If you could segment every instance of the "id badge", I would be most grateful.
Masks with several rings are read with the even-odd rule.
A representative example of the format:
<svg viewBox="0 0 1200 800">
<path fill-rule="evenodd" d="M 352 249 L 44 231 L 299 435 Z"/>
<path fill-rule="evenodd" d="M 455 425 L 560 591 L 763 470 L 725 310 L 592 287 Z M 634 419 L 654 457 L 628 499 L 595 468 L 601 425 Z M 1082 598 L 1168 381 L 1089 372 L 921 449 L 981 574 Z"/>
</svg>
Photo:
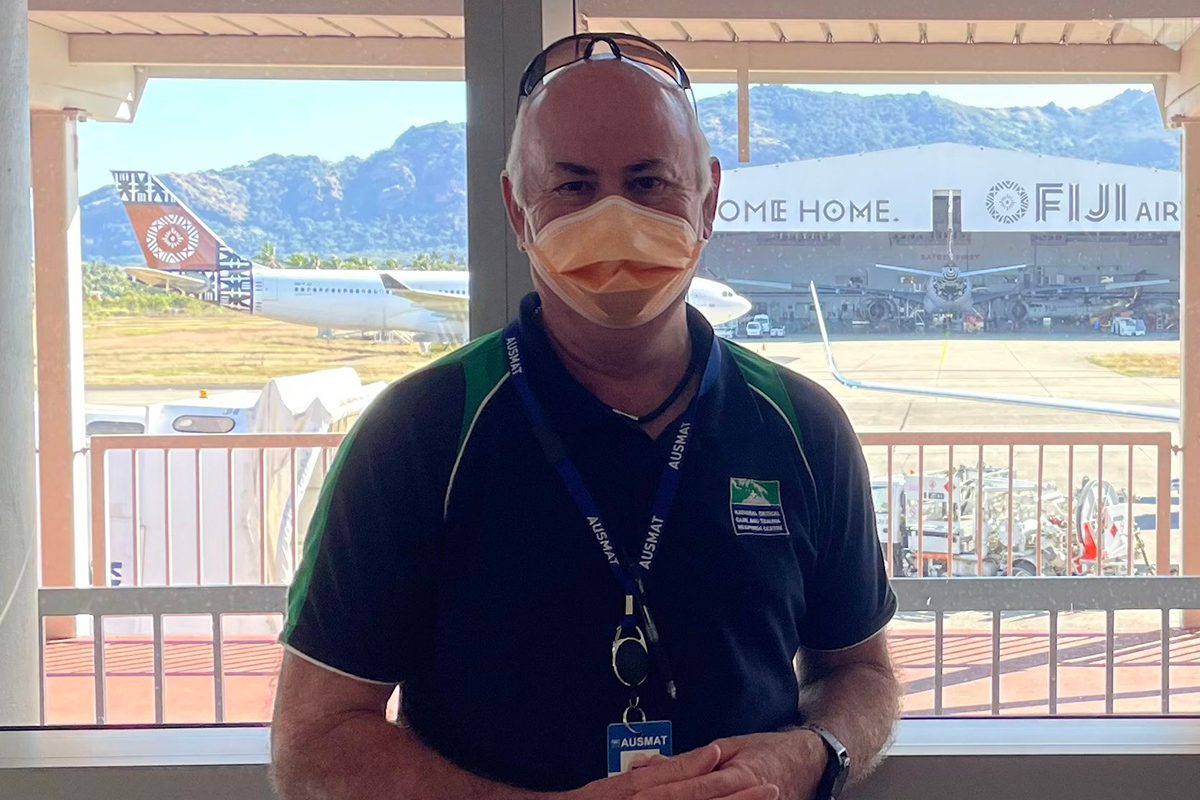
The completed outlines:
<svg viewBox="0 0 1200 800">
<path fill-rule="evenodd" d="M 659 754 L 669 757 L 673 755 L 672 740 L 672 724 L 669 720 L 609 724 L 607 731 L 608 776 L 610 777 L 629 771 L 631 763 L 641 757 Z"/>
</svg>

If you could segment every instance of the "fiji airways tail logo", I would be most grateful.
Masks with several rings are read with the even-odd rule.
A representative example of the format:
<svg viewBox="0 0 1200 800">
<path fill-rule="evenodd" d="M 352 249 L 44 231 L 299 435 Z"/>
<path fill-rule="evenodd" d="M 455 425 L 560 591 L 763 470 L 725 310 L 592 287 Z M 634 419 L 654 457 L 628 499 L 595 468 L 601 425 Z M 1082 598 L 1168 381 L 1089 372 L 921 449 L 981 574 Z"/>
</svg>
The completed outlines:
<svg viewBox="0 0 1200 800">
<path fill-rule="evenodd" d="M 1029 196 L 1025 189 L 1014 181 L 1007 180 L 998 182 L 989 189 L 985 197 L 985 205 L 988 212 L 995 220 L 1004 224 L 1012 224 L 1024 217 L 1029 208 Z"/>
<path fill-rule="evenodd" d="M 199 231 L 188 219 L 178 214 L 166 214 L 152 221 L 146 232 L 145 241 L 148 250 L 160 261 L 167 264 L 179 264 L 194 254 L 199 243 Z"/>
</svg>

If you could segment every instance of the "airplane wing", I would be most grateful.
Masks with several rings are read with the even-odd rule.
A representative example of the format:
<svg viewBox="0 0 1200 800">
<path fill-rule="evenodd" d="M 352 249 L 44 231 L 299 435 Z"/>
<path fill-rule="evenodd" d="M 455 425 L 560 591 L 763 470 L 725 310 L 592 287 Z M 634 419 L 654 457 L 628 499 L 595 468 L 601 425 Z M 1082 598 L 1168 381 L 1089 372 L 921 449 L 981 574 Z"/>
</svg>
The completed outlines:
<svg viewBox="0 0 1200 800">
<path fill-rule="evenodd" d="M 380 278 L 385 289 L 392 294 L 418 304 L 433 311 L 450 316 L 467 317 L 469 306 L 469 302 L 466 296 L 437 292 L 422 291 L 413 289 L 387 273 L 380 273 Z"/>
<path fill-rule="evenodd" d="M 882 269 L 926 276 L 939 277 L 942 273 L 938 271 L 909 267 L 881 264 L 878 263 L 873 266 Z"/>
<path fill-rule="evenodd" d="M 831 285 L 817 285 L 816 289 L 822 295 L 853 296 L 885 296 L 901 299 L 907 299 L 918 302 L 923 299 L 924 293 L 918 291 L 872 287 L 839 286 Z M 721 281 L 733 285 L 750 286 L 762 289 L 774 289 L 784 291 L 804 291 L 811 284 L 798 284 L 792 283 L 729 278 Z"/>
<path fill-rule="evenodd" d="M 960 276 L 965 277 L 1010 271 L 1027 268 L 1028 264 L 1016 264 L 1005 266 L 995 267 L 964 271 L 960 272 Z"/>
<path fill-rule="evenodd" d="M 1035 297 L 1055 296 L 1067 294 L 1101 294 L 1114 291 L 1137 290 L 1151 286 L 1159 286 L 1171 283 L 1169 279 L 1155 279 L 1151 280 L 1116 282 L 1117 283 L 1056 285 L 1017 290 L 1009 290 L 1005 294 L 988 297 L 989 300 L 1003 299 L 1016 296 L 1028 296 Z M 987 294 L 994 290 L 1002 290 L 1008 287 L 974 287 L 973 292 L 977 295 Z"/>
<path fill-rule="evenodd" d="M 855 380 L 847 377 L 837 368 L 828 336 L 815 285 L 809 284 L 830 372 L 839 383 L 851 388 L 859 388 L 906 394 L 985 401 L 1114 415 L 1173 422 L 1180 422 L 1181 416 L 1178 408 L 1109 403 L 1059 398 L 985 392 L 962 389 L 933 387 L 922 387 L 884 382 Z"/>
<path fill-rule="evenodd" d="M 169 272 L 148 267 L 128 267 L 123 270 L 138 282 L 153 287 L 181 290 L 188 293 L 199 294 L 209 289 L 209 282 L 202 277 Z"/>
<path fill-rule="evenodd" d="M 1085 292 L 1102 292 L 1119 291 L 1129 289 L 1138 289 L 1150 286 L 1163 285 L 1171 283 L 1167 278 L 1141 281 L 1131 281 L 1081 285 L 1077 284 L 1060 286 L 1040 287 L 1034 290 L 1036 292 L 1040 291 L 1050 293 Z"/>
</svg>

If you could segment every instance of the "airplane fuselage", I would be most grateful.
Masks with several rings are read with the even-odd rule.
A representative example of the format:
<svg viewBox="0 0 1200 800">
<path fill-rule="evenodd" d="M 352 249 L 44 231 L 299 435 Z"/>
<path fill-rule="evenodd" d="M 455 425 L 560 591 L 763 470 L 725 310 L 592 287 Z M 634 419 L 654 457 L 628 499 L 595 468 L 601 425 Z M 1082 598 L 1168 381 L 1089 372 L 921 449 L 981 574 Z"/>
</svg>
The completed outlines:
<svg viewBox="0 0 1200 800">
<path fill-rule="evenodd" d="M 970 282 L 956 268 L 947 265 L 942 269 L 941 274 L 926 281 L 926 296 L 924 300 L 926 314 L 965 314 L 974 312 L 974 302 Z"/>
<path fill-rule="evenodd" d="M 469 296 L 467 271 L 390 271 L 385 273 L 415 291 L 463 299 L 464 314 L 432 309 L 414 300 L 394 294 L 386 288 L 380 278 L 381 270 L 343 270 L 331 271 L 268 268 L 255 265 L 253 271 L 254 313 L 269 318 L 326 329 L 374 331 L 402 331 L 460 341 L 467 335 L 466 300 Z M 751 304 L 725 285 L 703 278 L 693 278 L 686 298 L 714 325 L 738 318 L 749 310 Z"/>
</svg>

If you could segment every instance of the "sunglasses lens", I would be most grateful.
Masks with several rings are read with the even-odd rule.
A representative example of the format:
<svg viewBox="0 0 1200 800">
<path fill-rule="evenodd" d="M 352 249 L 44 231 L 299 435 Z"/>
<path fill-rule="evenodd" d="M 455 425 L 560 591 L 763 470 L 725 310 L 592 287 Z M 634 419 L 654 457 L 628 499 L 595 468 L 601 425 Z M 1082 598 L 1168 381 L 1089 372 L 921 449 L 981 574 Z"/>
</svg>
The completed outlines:
<svg viewBox="0 0 1200 800">
<path fill-rule="evenodd" d="M 645 645 L 640 639 L 625 638 L 617 641 L 614 646 L 613 659 L 613 668 L 618 679 L 627 686 L 638 686 L 646 680 L 649 670 L 649 662 L 647 649 Z"/>
<path fill-rule="evenodd" d="M 560 41 L 552 45 L 535 59 L 528 68 L 521 89 L 522 96 L 528 96 L 550 73 L 594 55 L 597 47 L 602 55 L 608 52 L 653 68 L 663 73 L 683 88 L 688 88 L 690 84 L 685 73 L 669 56 L 646 41 L 623 34 L 585 34 Z"/>
<path fill-rule="evenodd" d="M 640 40 L 622 37 L 614 37 L 621 51 L 623 57 L 654 68 L 664 73 L 675 82 L 683 85 L 679 72 L 668 56 Z"/>
</svg>

